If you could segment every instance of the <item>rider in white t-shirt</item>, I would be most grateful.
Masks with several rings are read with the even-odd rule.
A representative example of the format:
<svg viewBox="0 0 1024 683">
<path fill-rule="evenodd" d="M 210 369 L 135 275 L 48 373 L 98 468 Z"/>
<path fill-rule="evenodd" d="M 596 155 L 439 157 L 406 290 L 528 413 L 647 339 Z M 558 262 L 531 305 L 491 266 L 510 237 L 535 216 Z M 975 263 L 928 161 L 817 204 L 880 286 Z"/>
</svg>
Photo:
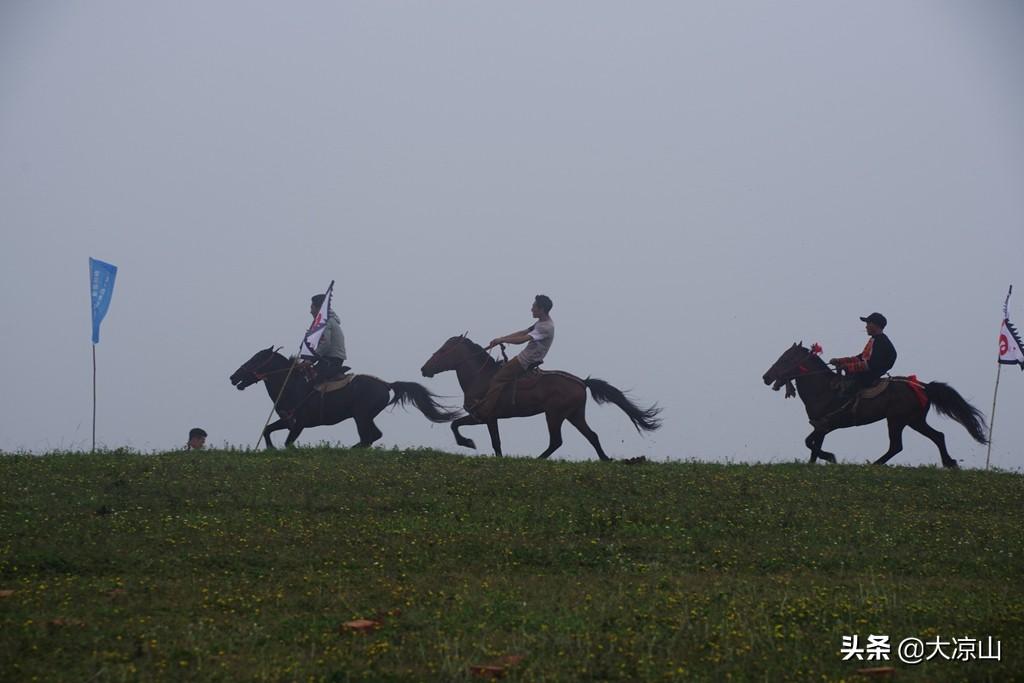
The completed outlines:
<svg viewBox="0 0 1024 683">
<path fill-rule="evenodd" d="M 477 418 L 486 421 L 494 419 L 496 406 L 505 387 L 533 368 L 541 364 L 551 347 L 554 337 L 554 323 L 549 314 L 553 306 L 551 299 L 541 294 L 536 296 L 530 312 L 538 321 L 526 329 L 492 340 L 484 350 L 488 350 L 500 344 L 527 344 L 526 348 L 500 368 L 493 378 L 486 395 L 472 412 Z"/>
</svg>

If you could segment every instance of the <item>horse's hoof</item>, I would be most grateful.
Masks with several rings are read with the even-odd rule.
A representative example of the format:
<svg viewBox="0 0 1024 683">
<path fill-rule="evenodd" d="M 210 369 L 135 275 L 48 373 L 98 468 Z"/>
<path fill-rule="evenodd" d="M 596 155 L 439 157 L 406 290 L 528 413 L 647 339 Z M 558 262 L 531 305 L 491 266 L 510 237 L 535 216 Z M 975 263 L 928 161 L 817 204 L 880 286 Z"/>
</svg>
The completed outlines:
<svg viewBox="0 0 1024 683">
<path fill-rule="evenodd" d="M 476 449 L 475 442 L 471 439 L 465 439 L 457 443 L 461 446 L 472 449 Z"/>
</svg>

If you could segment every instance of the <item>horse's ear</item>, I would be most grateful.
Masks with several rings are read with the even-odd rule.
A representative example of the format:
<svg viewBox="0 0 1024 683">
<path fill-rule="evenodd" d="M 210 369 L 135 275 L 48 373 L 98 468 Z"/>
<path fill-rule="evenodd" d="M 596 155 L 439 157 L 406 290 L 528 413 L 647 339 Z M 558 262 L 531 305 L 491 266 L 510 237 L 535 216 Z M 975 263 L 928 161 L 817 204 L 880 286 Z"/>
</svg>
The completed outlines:
<svg viewBox="0 0 1024 683">
<path fill-rule="evenodd" d="M 464 338 L 466 338 L 468 335 L 468 330 L 462 335 L 460 335 Z"/>
<path fill-rule="evenodd" d="M 274 354 L 275 353 L 281 350 L 283 347 L 280 346 L 275 349 L 272 345 L 271 350 Z"/>
<path fill-rule="evenodd" d="M 798 345 L 799 347 L 803 347 L 803 343 L 802 340 L 801 340 Z"/>
</svg>

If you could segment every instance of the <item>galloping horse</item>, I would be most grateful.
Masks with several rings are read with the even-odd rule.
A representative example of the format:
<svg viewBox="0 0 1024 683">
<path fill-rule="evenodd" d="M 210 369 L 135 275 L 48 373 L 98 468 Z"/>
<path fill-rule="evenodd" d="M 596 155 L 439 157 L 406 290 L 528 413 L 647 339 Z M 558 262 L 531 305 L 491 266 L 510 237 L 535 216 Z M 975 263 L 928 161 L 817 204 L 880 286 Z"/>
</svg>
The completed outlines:
<svg viewBox="0 0 1024 683">
<path fill-rule="evenodd" d="M 631 402 L 622 391 L 602 380 L 593 378 L 581 379 L 565 372 L 551 371 L 530 374 L 516 381 L 511 391 L 507 389 L 498 402 L 494 418 L 487 423 L 495 455 L 502 455 L 497 419 L 532 416 L 541 413 L 546 415 L 550 439 L 549 446 L 538 458 L 546 459 L 562 445 L 561 426 L 566 419 L 591 443 L 601 460 L 612 460 L 604 452 L 597 435 L 588 425 L 585 418 L 586 391 L 588 387 L 597 403 L 611 402 L 620 407 L 638 430 L 653 431 L 661 426 L 657 416 L 662 410 L 655 405 L 644 409 Z M 425 378 L 449 370 L 455 371 L 464 394 L 464 405 L 468 411 L 486 392 L 499 365 L 482 347 L 463 335 L 449 338 L 421 369 Z M 451 427 L 456 441 L 460 446 L 475 448 L 475 442 L 460 435 L 459 427 L 482 423 L 475 416 L 467 415 L 452 422 Z"/>
<path fill-rule="evenodd" d="M 441 423 L 450 421 L 459 415 L 459 411 L 449 411 L 435 401 L 436 396 L 420 384 L 409 382 L 387 382 L 369 375 L 356 375 L 344 389 L 310 397 L 296 415 L 291 415 L 295 409 L 314 389 L 302 373 L 293 373 L 284 385 L 293 362 L 270 347 L 258 352 L 231 375 L 230 382 L 240 390 L 260 381 L 264 382 L 272 401 L 279 399 L 276 410 L 281 419 L 268 425 L 262 433 L 268 449 L 275 449 L 269 434 L 281 429 L 290 429 L 285 446 L 290 446 L 306 427 L 336 424 L 349 418 L 355 419 L 360 440 L 355 447 L 368 447 L 383 436 L 374 422 L 374 418 L 387 406 L 410 402 L 432 422 Z M 389 392 L 394 392 L 394 397 L 389 400 Z"/>
<path fill-rule="evenodd" d="M 804 348 L 801 342 L 790 347 L 762 377 L 766 385 L 772 384 L 775 391 L 786 385 L 786 399 L 798 392 L 814 430 L 805 440 L 812 464 L 818 457 L 835 464 L 835 455 L 821 449 L 825 436 L 835 429 L 864 425 L 886 419 L 888 424 L 889 448 L 874 464 L 884 464 L 902 450 L 902 435 L 904 428 L 908 426 L 931 440 L 939 450 L 943 466 L 953 468 L 959 467 L 946 448 L 944 435 L 926 423 L 927 410 L 933 405 L 939 413 L 948 416 L 963 426 L 975 440 L 982 444 L 987 443 L 984 416 L 949 385 L 940 382 L 920 383 L 914 378 L 894 377 L 878 397 L 858 399 L 854 410 L 840 410 L 848 399 L 840 398 L 836 388 L 840 375 L 832 370 L 818 355 L 820 348 Z"/>
</svg>

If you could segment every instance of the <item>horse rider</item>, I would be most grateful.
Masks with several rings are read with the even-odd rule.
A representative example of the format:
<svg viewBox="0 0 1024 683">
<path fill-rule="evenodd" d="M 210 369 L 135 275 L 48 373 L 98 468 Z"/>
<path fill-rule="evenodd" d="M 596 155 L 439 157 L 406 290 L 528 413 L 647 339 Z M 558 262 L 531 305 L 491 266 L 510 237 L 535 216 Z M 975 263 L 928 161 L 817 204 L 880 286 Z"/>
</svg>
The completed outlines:
<svg viewBox="0 0 1024 683">
<path fill-rule="evenodd" d="M 549 316 L 554 303 L 547 295 L 537 294 L 531 308 L 531 314 L 538 321 L 526 329 L 493 339 L 484 350 L 488 350 L 500 344 L 527 344 L 526 348 L 502 366 L 494 376 L 484 397 L 472 411 L 473 415 L 484 422 L 494 419 L 498 402 L 505 387 L 541 364 L 551 347 L 554 337 L 554 320 Z"/>
<path fill-rule="evenodd" d="M 347 357 L 345 342 L 339 319 L 333 310 L 329 310 L 324 329 L 315 349 L 315 356 L 312 362 L 313 377 L 310 383 L 311 388 L 345 373 L 349 368 L 344 365 Z M 325 294 L 318 294 L 311 297 L 310 314 L 315 319 L 319 312 L 325 298 Z M 291 412 L 290 420 L 293 425 L 297 424 L 297 415 L 315 391 L 310 391 Z"/>
<path fill-rule="evenodd" d="M 873 385 L 894 366 L 897 357 L 897 353 L 891 341 L 883 331 L 887 324 L 886 318 L 877 311 L 859 319 L 864 322 L 869 339 L 861 353 L 856 356 L 830 359 L 828 363 L 846 372 L 846 378 L 840 386 L 840 397 L 849 397 L 864 389 Z"/>
<path fill-rule="evenodd" d="M 330 310 L 321 336 L 315 349 L 314 374 L 313 385 L 320 384 L 342 373 L 346 370 L 344 366 L 347 356 L 344 336 L 341 328 L 339 319 L 334 311 Z M 325 294 L 317 294 L 311 298 L 310 314 L 316 318 L 325 298 Z"/>
</svg>

